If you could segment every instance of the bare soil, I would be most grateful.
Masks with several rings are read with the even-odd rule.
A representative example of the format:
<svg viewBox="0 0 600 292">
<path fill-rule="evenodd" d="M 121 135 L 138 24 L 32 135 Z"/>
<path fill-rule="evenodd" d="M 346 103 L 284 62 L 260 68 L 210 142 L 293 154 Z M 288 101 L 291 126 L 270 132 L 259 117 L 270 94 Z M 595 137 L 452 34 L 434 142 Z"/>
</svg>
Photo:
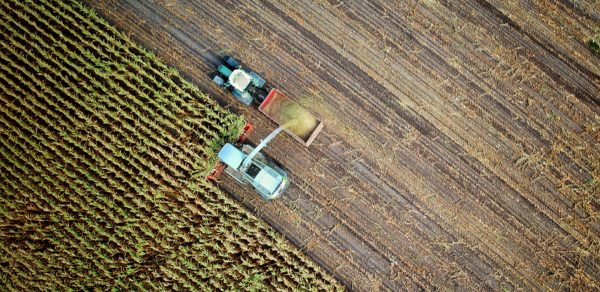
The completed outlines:
<svg viewBox="0 0 600 292">
<path fill-rule="evenodd" d="M 352 290 L 459 288 L 494 290 L 598 289 L 600 274 L 600 144 L 600 58 L 586 47 L 587 40 L 598 33 L 600 18 L 599 3 L 580 1 L 457 1 L 176 1 L 106 0 L 87 2 L 111 22 L 156 53 L 217 100 L 255 123 L 254 143 L 277 126 L 254 108 L 246 108 L 212 84 L 208 76 L 225 53 L 235 56 L 324 121 L 326 127 L 308 149 L 288 136 L 280 136 L 265 152 L 285 166 L 290 173 L 293 184 L 285 196 L 273 202 L 263 202 L 250 188 L 241 188 L 226 176 L 219 185 L 300 247 Z"/>
</svg>

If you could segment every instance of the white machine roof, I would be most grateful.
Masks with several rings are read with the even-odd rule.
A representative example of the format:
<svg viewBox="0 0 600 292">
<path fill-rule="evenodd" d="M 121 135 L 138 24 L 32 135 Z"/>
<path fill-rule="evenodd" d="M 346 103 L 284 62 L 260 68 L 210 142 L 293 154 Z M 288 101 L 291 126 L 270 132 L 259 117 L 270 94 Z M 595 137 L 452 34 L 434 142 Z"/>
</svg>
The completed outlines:
<svg viewBox="0 0 600 292">
<path fill-rule="evenodd" d="M 244 71 L 239 69 L 236 69 L 230 74 L 229 79 L 229 83 L 236 89 L 240 91 L 244 91 L 248 86 L 252 80 L 252 79 L 251 75 L 250 75 Z"/>
<path fill-rule="evenodd" d="M 241 151 L 231 144 L 227 143 L 220 151 L 218 154 L 219 159 L 223 161 L 227 165 L 237 170 L 242 163 L 245 158 L 246 158 L 246 154 Z"/>
<path fill-rule="evenodd" d="M 277 174 L 273 173 L 269 173 L 266 169 L 262 169 L 257 175 L 255 179 L 254 185 L 257 186 L 257 185 L 263 188 L 271 194 L 275 191 L 280 184 L 281 182 L 281 176 Z"/>
</svg>

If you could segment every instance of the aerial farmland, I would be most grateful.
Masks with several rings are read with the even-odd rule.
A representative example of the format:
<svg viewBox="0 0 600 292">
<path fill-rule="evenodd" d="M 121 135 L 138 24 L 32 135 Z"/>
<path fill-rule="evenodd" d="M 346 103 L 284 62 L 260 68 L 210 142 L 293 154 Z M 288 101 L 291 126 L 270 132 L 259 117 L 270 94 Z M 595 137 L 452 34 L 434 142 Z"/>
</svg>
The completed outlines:
<svg viewBox="0 0 600 292">
<path fill-rule="evenodd" d="M 590 1 L 254 1 L 115 0 L 83 1 L 84 6 L 46 0 L 39 11 L 16 0 L 4 0 L 2 22 L 2 167 L 0 284 L 16 290 L 57 282 L 57 289 L 72 287 L 223 289 L 402 291 L 407 290 L 600 290 L 600 4 Z M 244 105 L 210 78 L 224 56 L 234 56 L 323 122 L 323 128 L 308 147 L 287 135 L 280 135 L 262 152 L 286 169 L 291 184 L 282 196 L 269 202 L 224 173 L 215 181 L 204 180 L 217 163 L 216 152 L 224 143 L 234 142 L 248 120 L 255 126 L 249 142 L 257 144 L 278 126 L 255 107 Z M 77 43 L 51 46 L 62 37 L 88 42 L 86 48 L 74 53 Z M 46 53 L 52 61 L 40 68 L 35 59 Z M 26 278 L 42 266 L 48 278 Z M 53 24 L 63 27 L 60 31 L 43 32 Z M 114 268 L 122 271 L 119 278 L 110 277 Z M 52 273 L 62 263 L 62 273 Z"/>
<path fill-rule="evenodd" d="M 0 58 L 1 121 L 0 272 L 0 291 L 119 289 L 124 290 L 212 290 L 216 289 L 331 290 L 342 287 L 332 277 L 266 224 L 205 179 L 217 162 L 216 147 L 237 139 L 244 125 L 243 118 L 224 109 L 143 48 L 132 42 L 79 2 L 48 1 L 26 2 L 7 0 L 2 2 Z"/>
</svg>

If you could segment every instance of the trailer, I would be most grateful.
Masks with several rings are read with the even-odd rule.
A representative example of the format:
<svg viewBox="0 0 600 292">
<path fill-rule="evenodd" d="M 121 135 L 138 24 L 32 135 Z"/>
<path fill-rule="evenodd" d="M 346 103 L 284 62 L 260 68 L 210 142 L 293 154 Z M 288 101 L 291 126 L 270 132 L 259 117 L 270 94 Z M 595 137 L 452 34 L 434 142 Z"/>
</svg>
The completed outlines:
<svg viewBox="0 0 600 292">
<path fill-rule="evenodd" d="M 307 147 L 312 143 L 323 127 L 323 123 L 311 113 L 277 89 L 272 89 L 264 100 L 259 106 L 259 110 L 277 124 L 283 128 L 285 132 L 289 134 L 293 138 Z"/>
</svg>

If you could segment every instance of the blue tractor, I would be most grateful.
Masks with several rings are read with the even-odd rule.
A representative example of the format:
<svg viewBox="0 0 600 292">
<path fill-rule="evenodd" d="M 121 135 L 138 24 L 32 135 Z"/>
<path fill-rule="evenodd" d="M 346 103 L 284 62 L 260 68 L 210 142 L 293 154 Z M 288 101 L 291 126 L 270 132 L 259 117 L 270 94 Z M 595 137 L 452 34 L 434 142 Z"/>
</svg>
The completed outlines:
<svg viewBox="0 0 600 292">
<path fill-rule="evenodd" d="M 224 57 L 225 62 L 217 67 L 217 71 L 213 77 L 213 81 L 220 86 L 229 89 L 235 98 L 246 105 L 250 105 L 254 102 L 258 104 L 262 103 L 268 95 L 270 90 L 267 88 L 265 80 L 258 74 L 250 70 L 243 68 L 238 61 L 231 57 Z"/>
</svg>

